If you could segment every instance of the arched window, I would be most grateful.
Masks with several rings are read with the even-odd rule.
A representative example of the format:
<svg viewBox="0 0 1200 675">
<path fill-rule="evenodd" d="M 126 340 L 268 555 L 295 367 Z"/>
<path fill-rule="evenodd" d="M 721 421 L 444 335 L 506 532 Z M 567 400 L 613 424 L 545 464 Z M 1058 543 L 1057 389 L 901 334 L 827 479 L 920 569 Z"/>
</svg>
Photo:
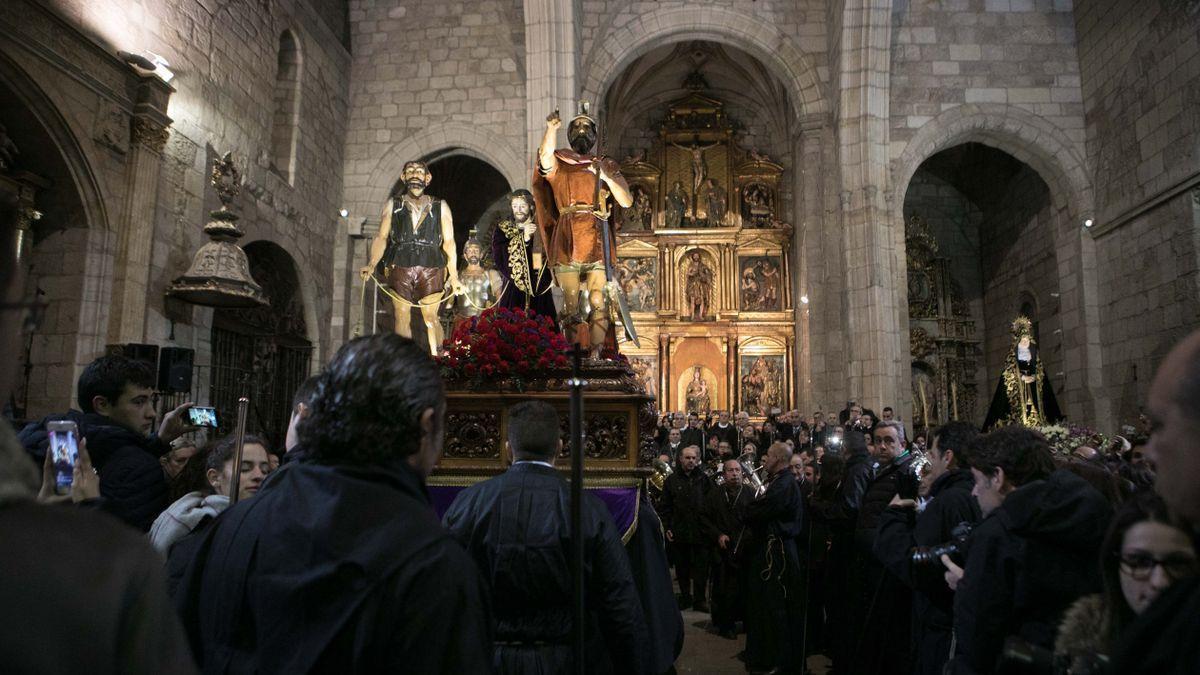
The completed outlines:
<svg viewBox="0 0 1200 675">
<path fill-rule="evenodd" d="M 291 30 L 285 30 L 280 36 L 278 54 L 277 73 L 274 91 L 274 111 L 272 120 L 271 149 L 272 168 L 291 185 L 294 181 L 300 104 L 300 83 L 302 60 L 299 42 Z"/>
</svg>

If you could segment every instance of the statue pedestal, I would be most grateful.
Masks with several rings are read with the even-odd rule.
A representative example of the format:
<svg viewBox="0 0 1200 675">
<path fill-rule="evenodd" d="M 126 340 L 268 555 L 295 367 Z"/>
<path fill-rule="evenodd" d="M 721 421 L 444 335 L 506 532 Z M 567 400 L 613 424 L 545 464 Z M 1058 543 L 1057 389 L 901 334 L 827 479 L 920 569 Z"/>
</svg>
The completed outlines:
<svg viewBox="0 0 1200 675">
<path fill-rule="evenodd" d="M 654 439 L 657 413 L 653 397 L 646 395 L 628 363 L 586 359 L 582 375 L 588 386 L 584 387 L 584 485 L 607 504 L 622 532 L 632 532 L 639 496 L 646 478 L 653 472 L 648 466 L 656 451 Z M 520 383 L 496 382 L 478 386 L 465 382 L 448 381 L 443 455 L 428 482 L 431 497 L 439 517 L 463 488 L 503 472 L 513 461 L 505 446 L 508 428 L 507 409 L 524 400 L 545 400 L 557 410 L 564 444 L 555 466 L 566 476 L 570 469 L 569 414 L 570 392 L 566 382 L 571 372 L 555 371 L 535 380 Z"/>
</svg>

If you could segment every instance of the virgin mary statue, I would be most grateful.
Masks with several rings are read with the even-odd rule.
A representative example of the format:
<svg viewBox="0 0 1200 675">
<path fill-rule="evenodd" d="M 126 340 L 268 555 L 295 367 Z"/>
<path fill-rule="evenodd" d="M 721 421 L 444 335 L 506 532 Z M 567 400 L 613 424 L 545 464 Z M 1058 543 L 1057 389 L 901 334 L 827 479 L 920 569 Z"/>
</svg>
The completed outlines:
<svg viewBox="0 0 1200 675">
<path fill-rule="evenodd" d="M 1014 320 L 1011 328 L 1013 344 L 1006 358 L 1004 369 L 988 412 L 984 427 L 985 431 L 997 426 L 1008 424 L 1018 424 L 1028 427 L 1036 427 L 1057 422 L 1063 417 L 1039 356 L 1030 320 L 1022 315 Z"/>
</svg>

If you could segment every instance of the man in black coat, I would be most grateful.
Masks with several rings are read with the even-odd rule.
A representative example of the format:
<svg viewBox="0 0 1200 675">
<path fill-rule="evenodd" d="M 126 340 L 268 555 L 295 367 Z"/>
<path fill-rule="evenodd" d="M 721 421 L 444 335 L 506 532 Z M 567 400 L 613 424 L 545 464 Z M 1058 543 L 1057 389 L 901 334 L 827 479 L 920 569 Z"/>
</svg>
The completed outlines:
<svg viewBox="0 0 1200 675">
<path fill-rule="evenodd" d="M 1176 346 L 1163 361 L 1151 386 L 1148 399 L 1148 412 L 1152 429 L 1146 453 L 1159 469 L 1155 489 L 1174 512 L 1187 522 L 1195 535 L 1200 535 L 1200 334 L 1199 330 L 1193 332 Z M 1114 655 L 1112 672 L 1126 674 L 1184 675 L 1200 672 L 1200 581 L 1199 577 L 1178 581 L 1164 591 L 1126 630 Z"/>
<path fill-rule="evenodd" d="M 736 639 L 735 622 L 743 617 L 744 605 L 742 598 L 744 589 L 740 578 L 742 567 L 738 558 L 740 545 L 744 535 L 743 510 L 754 498 L 753 490 L 743 484 L 742 467 L 738 461 L 729 459 L 723 462 L 722 473 L 724 481 L 720 487 L 711 490 L 705 499 L 701 514 L 701 526 L 712 555 L 712 621 L 719 634 L 728 639 Z"/>
<path fill-rule="evenodd" d="M 923 510 L 918 511 L 916 501 L 895 496 L 880 518 L 874 545 L 874 554 L 886 569 L 912 589 L 912 653 L 914 657 L 913 671 L 914 675 L 941 675 L 944 665 L 951 655 L 953 620 L 953 593 L 944 582 L 941 561 L 936 559 L 916 563 L 912 562 L 914 549 L 938 546 L 955 539 L 955 529 L 963 523 L 973 526 L 981 517 L 978 504 L 971 493 L 974 483 L 966 450 L 979 434 L 973 425 L 963 422 L 950 422 L 935 431 L 932 446 L 927 455 L 932 483 Z"/>
<path fill-rule="evenodd" d="M 709 427 L 707 435 L 719 437 L 720 441 L 727 442 L 732 447 L 738 447 L 738 431 L 735 425 L 730 421 L 730 417 L 728 411 L 723 410 L 718 412 L 717 417 L 717 422 Z"/>
<path fill-rule="evenodd" d="M 899 579 L 885 569 L 873 554 L 875 535 L 882 514 L 897 493 L 903 498 L 917 499 L 918 481 L 911 468 L 913 457 L 906 447 L 903 426 L 897 422 L 883 422 L 875 425 L 874 436 L 876 459 L 880 464 L 876 475 L 867 488 L 855 523 L 853 562 L 850 569 L 850 586 L 854 619 L 852 625 L 855 629 L 857 638 L 850 672 L 876 675 L 888 673 L 907 675 L 910 669 L 908 659 L 911 592 Z"/>
<path fill-rule="evenodd" d="M 554 467 L 554 460 L 562 449 L 558 413 L 545 401 L 526 401 L 509 409 L 506 444 L 515 461 L 505 473 L 462 490 L 443 516 L 443 524 L 467 550 L 489 583 L 495 619 L 495 660 L 498 673 L 561 673 L 571 669 L 572 586 L 570 513 L 571 504 L 569 483 Z M 588 612 L 585 645 L 588 673 L 644 673 L 646 623 L 621 538 L 604 503 L 585 491 L 582 504 L 585 545 L 585 606 Z"/>
<path fill-rule="evenodd" d="M 149 363 L 116 354 L 97 358 L 85 368 L 79 379 L 77 401 L 82 412 L 72 410 L 62 415 L 53 415 L 26 427 L 18 438 L 40 467 L 48 445 L 47 422 L 54 420 L 67 420 L 75 422 L 81 436 L 87 440 L 87 449 L 100 479 L 101 509 L 142 531 L 149 531 L 151 524 L 168 505 L 168 482 L 159 458 L 171 451 L 171 442 L 193 428 L 186 424 L 186 411 L 193 403 L 185 403 L 164 416 L 157 433 L 152 433 L 157 416 L 153 406 L 153 389 L 156 383 L 155 373 Z"/>
<path fill-rule="evenodd" d="M 704 450 L 707 445 L 707 434 L 701 420 L 696 413 L 688 413 L 687 418 L 687 426 L 681 430 L 681 440 L 684 447 L 695 445 Z"/>
<path fill-rule="evenodd" d="M 1083 479 L 1067 470 L 1056 470 L 1045 438 L 1034 430 L 1010 424 L 980 438 L 970 452 L 976 496 L 985 517 L 971 534 L 964 570 L 943 555 L 948 581 L 955 583 L 954 622 L 956 654 L 950 663 L 952 673 L 993 673 L 1007 637 L 1015 635 L 1032 644 L 1052 650 L 1062 613 L 1079 597 L 1101 591 L 1100 571 L 1095 561 L 1113 512 L 1105 498 Z"/>
<path fill-rule="evenodd" d="M 705 600 L 708 575 L 708 563 L 709 551 L 700 529 L 700 512 L 706 495 L 714 485 L 699 467 L 699 448 L 693 445 L 682 449 L 677 470 L 666 479 L 661 504 L 661 514 L 667 539 L 672 547 L 677 580 L 680 587 L 680 609 L 692 607 L 701 612 L 710 611 Z"/>
<path fill-rule="evenodd" d="M 785 443 L 774 443 L 766 452 L 764 466 L 768 475 L 766 491 L 745 507 L 743 518 L 748 528 L 749 540 L 745 542 L 747 575 L 746 626 L 747 637 L 745 655 L 747 669 L 752 673 L 802 672 L 804 662 L 800 637 L 804 616 L 802 579 L 797 541 L 803 525 L 803 501 L 797 484 L 788 468 L 791 452 Z"/>
<path fill-rule="evenodd" d="M 471 673 L 491 671 L 493 646 L 489 596 L 473 561 L 441 526 L 429 502 L 424 483 L 442 450 L 445 398 L 440 372 L 424 346 L 390 333 L 358 338 L 342 347 L 320 377 L 306 415 L 298 421 L 299 457 L 276 470 L 254 498 L 229 507 L 207 530 L 175 596 L 194 653 L 205 672 L 370 672 Z"/>
<path fill-rule="evenodd" d="M 681 440 L 681 432 L 678 428 L 669 430 L 667 440 L 660 446 L 659 453 L 660 455 L 664 454 L 669 455 L 671 463 L 678 462 L 679 454 L 683 447 Z"/>
</svg>

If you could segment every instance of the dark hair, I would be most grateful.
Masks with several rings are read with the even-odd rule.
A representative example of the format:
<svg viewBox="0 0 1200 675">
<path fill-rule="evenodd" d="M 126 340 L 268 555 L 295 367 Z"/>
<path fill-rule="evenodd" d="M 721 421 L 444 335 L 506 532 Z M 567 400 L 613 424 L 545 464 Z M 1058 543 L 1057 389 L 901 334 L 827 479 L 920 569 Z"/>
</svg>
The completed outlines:
<svg viewBox="0 0 1200 675">
<path fill-rule="evenodd" d="M 319 378 L 318 374 L 305 379 L 298 388 L 295 393 L 292 402 L 292 410 L 294 413 L 301 404 L 306 406 L 310 405 L 312 399 L 315 394 Z"/>
<path fill-rule="evenodd" d="M 970 448 L 979 436 L 979 432 L 975 426 L 969 423 L 961 421 L 953 421 L 942 425 L 933 432 L 933 439 L 932 443 L 938 446 L 939 452 L 943 457 L 946 451 L 953 451 L 956 465 L 960 469 L 969 470 L 972 466 L 970 459 Z M 932 452 L 932 444 L 929 451 Z"/>
<path fill-rule="evenodd" d="M 1007 481 L 1018 487 L 1049 476 L 1055 469 L 1052 455 L 1045 437 L 1035 430 L 1016 425 L 1008 425 L 978 437 L 969 451 L 972 467 L 989 476 L 994 476 L 998 469 L 1003 469 Z"/>
<path fill-rule="evenodd" d="M 207 458 L 215 443 L 209 443 L 188 459 L 176 477 L 170 482 L 169 491 L 169 499 L 172 503 L 187 494 L 193 492 L 199 492 L 204 495 L 213 494 L 213 489 L 207 479 Z"/>
<path fill-rule="evenodd" d="M 894 410 L 893 408 L 889 406 L 886 406 L 882 409 L 884 413 L 885 412 L 891 411 L 894 412 Z"/>
<path fill-rule="evenodd" d="M 559 413 L 546 401 L 531 400 L 518 403 L 509 409 L 507 417 L 507 439 L 515 459 L 550 460 L 557 452 L 561 435 Z"/>
<path fill-rule="evenodd" d="M 78 389 L 77 402 L 84 413 L 95 413 L 93 402 L 94 396 L 102 396 L 111 404 L 115 404 L 127 385 L 139 386 L 153 389 L 156 383 L 153 367 L 147 362 L 128 358 L 122 355 L 107 355 L 94 360 L 85 368 L 78 381 Z"/>
<path fill-rule="evenodd" d="M 1100 570 L 1103 584 L 1104 602 L 1108 634 L 1104 636 L 1107 645 L 1114 647 L 1127 626 L 1135 619 L 1135 614 L 1126 601 L 1120 585 L 1119 558 L 1125 534 L 1136 524 L 1149 521 L 1166 524 L 1187 531 L 1171 517 L 1164 500 L 1152 490 L 1141 493 L 1126 501 L 1117 511 L 1108 529 L 1100 549 Z"/>
<path fill-rule="evenodd" d="M 296 424 L 300 443 L 314 461 L 333 464 L 369 464 L 386 463 L 418 452 L 422 437 L 421 418 L 426 410 L 433 408 L 436 422 L 440 425 L 445 405 L 444 386 L 437 366 L 424 345 L 394 334 L 376 334 L 355 339 L 342 346 L 318 378 L 309 413 Z"/>
<path fill-rule="evenodd" d="M 822 461 L 815 464 L 821 471 L 826 483 L 835 483 L 843 480 L 845 476 L 845 459 L 838 455 L 826 452 Z"/>
<path fill-rule="evenodd" d="M 206 469 L 212 469 L 219 472 L 223 470 L 224 465 L 233 459 L 236 449 L 236 435 L 230 435 L 210 445 L 206 452 L 204 464 Z M 252 434 L 245 434 L 243 441 L 243 447 L 254 444 L 262 447 L 270 454 L 270 447 L 266 441 L 260 437 Z"/>
</svg>

